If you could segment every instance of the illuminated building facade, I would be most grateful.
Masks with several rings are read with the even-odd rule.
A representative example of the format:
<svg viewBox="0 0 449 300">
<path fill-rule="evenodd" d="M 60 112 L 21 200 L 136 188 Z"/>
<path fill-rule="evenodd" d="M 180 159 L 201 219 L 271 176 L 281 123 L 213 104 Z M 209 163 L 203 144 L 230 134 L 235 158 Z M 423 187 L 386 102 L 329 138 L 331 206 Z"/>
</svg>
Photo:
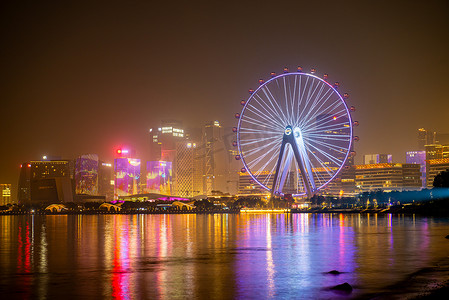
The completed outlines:
<svg viewBox="0 0 449 300">
<path fill-rule="evenodd" d="M 33 161 L 22 164 L 19 180 L 19 204 L 33 204 L 46 203 L 69 202 L 73 202 L 73 191 L 72 187 L 73 171 L 73 163 L 66 160 L 53 160 L 49 161 L 46 160 L 42 161 Z"/>
<path fill-rule="evenodd" d="M 29 162 L 24 162 L 20 167 L 20 172 L 18 186 L 18 203 L 20 204 L 29 203 L 31 200 L 31 163 Z"/>
<path fill-rule="evenodd" d="M 364 155 L 364 164 L 377 164 L 388 163 L 392 163 L 392 155 L 390 154 L 366 154 L 368 155 Z"/>
<path fill-rule="evenodd" d="M 436 132 L 424 129 L 425 128 L 421 128 L 419 129 L 418 130 L 418 150 L 425 150 L 425 146 L 427 145 L 431 145 L 436 144 Z"/>
<path fill-rule="evenodd" d="M 149 133 L 151 138 L 150 149 L 150 161 L 165 161 L 174 162 L 176 153 L 176 143 L 186 140 L 186 135 L 183 127 L 181 122 L 173 120 L 165 120 L 161 122 L 161 126 L 149 129 Z"/>
<path fill-rule="evenodd" d="M 416 164 L 385 163 L 384 163 L 380 164 L 375 164 L 355 165 L 355 182 L 356 186 L 359 191 L 371 191 L 381 189 L 379 190 L 390 191 L 415 190 L 420 189 L 422 185 L 420 167 L 420 165 Z"/>
<path fill-rule="evenodd" d="M 410 151 L 406 152 L 406 163 L 411 164 L 419 164 L 420 166 L 421 177 L 422 187 L 426 187 L 426 151 Z"/>
<path fill-rule="evenodd" d="M 11 184 L 0 184 L 0 205 L 14 204 L 12 203 L 11 192 Z"/>
<path fill-rule="evenodd" d="M 141 164 L 140 159 L 128 158 L 126 157 L 114 158 L 114 199 L 117 200 L 121 196 L 128 196 L 134 194 L 138 194 L 140 191 L 140 176 L 141 172 L 140 170 Z"/>
<path fill-rule="evenodd" d="M 445 171 L 449 169 L 449 158 L 442 158 L 440 159 L 431 159 L 427 161 L 427 188 L 432 188 L 433 186 L 433 181 L 436 175 L 438 175 L 440 172 Z"/>
<path fill-rule="evenodd" d="M 94 154 L 89 154 L 87 155 L 82 155 L 76 159 L 75 168 L 75 190 L 76 194 L 98 195 L 99 190 L 98 187 L 98 180 L 99 162 L 98 155 Z"/>
<path fill-rule="evenodd" d="M 443 146 L 438 144 L 427 144 L 429 145 L 425 145 L 426 159 L 427 160 L 438 159 L 442 159 L 443 157 Z"/>
<path fill-rule="evenodd" d="M 158 161 L 148 161 L 147 163 L 146 190 L 147 193 L 157 193 L 165 195 L 171 195 L 172 191 L 172 162 Z"/>
<path fill-rule="evenodd" d="M 239 183 L 238 194 L 242 195 L 253 194 L 259 194 L 263 193 L 263 194 L 267 193 L 268 194 L 269 192 L 260 186 L 248 173 L 249 172 L 239 172 Z M 265 171 L 258 173 L 259 178 L 262 182 L 266 182 L 270 176 L 270 172 L 268 171 Z M 273 179 L 272 177 L 269 181 L 268 186 L 272 186 Z"/>
<path fill-rule="evenodd" d="M 105 200 L 109 202 L 114 200 L 114 188 L 115 184 L 112 164 L 100 161 L 99 163 L 98 180 L 98 195 L 105 196 Z"/>
<path fill-rule="evenodd" d="M 186 197 L 191 197 L 204 194 L 203 185 L 203 170 L 198 150 L 197 144 L 192 142 L 181 142 L 177 144 L 176 153 L 176 170 L 175 193 L 177 196 Z"/>
<path fill-rule="evenodd" d="M 223 130 L 218 121 L 208 122 L 203 128 L 202 133 L 202 145 L 204 169 L 204 193 L 207 195 L 212 195 L 214 190 L 228 193 L 230 189 L 228 183 L 230 180 L 230 158 L 227 153 L 223 137 Z"/>
</svg>

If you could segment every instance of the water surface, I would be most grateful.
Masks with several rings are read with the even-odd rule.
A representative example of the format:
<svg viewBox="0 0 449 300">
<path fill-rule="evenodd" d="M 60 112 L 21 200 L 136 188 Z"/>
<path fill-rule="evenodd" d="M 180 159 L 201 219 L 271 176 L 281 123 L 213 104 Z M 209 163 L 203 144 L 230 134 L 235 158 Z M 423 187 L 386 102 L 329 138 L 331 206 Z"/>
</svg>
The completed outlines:
<svg viewBox="0 0 449 300">
<path fill-rule="evenodd" d="M 2 297 L 23 299 L 32 298 L 82 298 L 93 299 L 102 297 L 124 299 L 166 298 L 229 299 L 295 298 L 314 299 L 350 299 L 366 294 L 383 292 L 389 286 L 405 279 L 412 273 L 432 265 L 449 255 L 448 240 L 444 238 L 449 232 L 449 220 L 409 216 L 342 214 L 226 214 L 205 215 L 183 214 L 179 215 L 51 215 L 0 216 L 0 291 Z M 345 282 L 349 283 L 355 288 L 351 294 L 336 293 L 329 288 Z M 326 274 L 332 270 L 343 272 L 339 275 Z"/>
</svg>

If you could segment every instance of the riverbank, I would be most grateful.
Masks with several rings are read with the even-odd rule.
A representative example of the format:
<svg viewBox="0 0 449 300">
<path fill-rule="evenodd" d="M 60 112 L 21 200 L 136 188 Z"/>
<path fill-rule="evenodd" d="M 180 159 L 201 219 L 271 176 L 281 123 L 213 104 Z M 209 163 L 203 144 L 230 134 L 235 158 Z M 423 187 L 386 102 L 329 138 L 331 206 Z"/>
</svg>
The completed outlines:
<svg viewBox="0 0 449 300">
<path fill-rule="evenodd" d="M 387 287 L 378 293 L 372 293 L 360 296 L 356 298 L 361 300 L 370 299 L 414 299 L 418 300 L 429 299 L 449 299 L 449 256 L 448 256 L 436 262 L 435 262 L 430 266 L 419 270 L 409 275 L 401 281 L 392 285 Z"/>
</svg>

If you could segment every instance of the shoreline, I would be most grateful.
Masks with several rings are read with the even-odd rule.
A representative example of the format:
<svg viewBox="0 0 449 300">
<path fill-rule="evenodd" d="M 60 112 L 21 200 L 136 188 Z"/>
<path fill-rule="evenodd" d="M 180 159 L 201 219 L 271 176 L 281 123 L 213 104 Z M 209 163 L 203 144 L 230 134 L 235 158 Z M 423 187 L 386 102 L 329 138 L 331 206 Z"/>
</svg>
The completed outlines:
<svg viewBox="0 0 449 300">
<path fill-rule="evenodd" d="M 431 299 L 448 299 L 449 293 L 449 256 L 448 256 L 432 263 L 431 266 L 422 268 L 410 274 L 400 281 L 384 288 L 383 290 L 378 293 L 368 293 L 354 298 L 361 300 L 374 299 Z"/>
</svg>

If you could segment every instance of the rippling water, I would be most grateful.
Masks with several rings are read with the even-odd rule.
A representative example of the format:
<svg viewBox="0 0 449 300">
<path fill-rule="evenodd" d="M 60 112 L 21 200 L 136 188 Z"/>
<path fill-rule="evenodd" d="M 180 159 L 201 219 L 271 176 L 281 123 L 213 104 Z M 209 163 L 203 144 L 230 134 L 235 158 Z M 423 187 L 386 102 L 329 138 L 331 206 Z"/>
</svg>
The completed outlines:
<svg viewBox="0 0 449 300">
<path fill-rule="evenodd" d="M 114 215 L 0 216 L 0 296 L 10 298 L 121 298 L 125 299 L 166 298 L 258 299 L 265 298 L 353 298 L 364 294 L 383 291 L 386 287 L 402 280 L 412 273 L 448 256 L 448 241 L 444 238 L 449 232 L 449 220 L 408 216 L 341 214 L 226 214 L 206 215 L 184 214 L 180 215 Z M 351 294 L 337 294 L 328 288 L 345 282 L 349 283 L 355 288 Z M 344 273 L 338 275 L 325 274 L 334 269 Z"/>
</svg>

